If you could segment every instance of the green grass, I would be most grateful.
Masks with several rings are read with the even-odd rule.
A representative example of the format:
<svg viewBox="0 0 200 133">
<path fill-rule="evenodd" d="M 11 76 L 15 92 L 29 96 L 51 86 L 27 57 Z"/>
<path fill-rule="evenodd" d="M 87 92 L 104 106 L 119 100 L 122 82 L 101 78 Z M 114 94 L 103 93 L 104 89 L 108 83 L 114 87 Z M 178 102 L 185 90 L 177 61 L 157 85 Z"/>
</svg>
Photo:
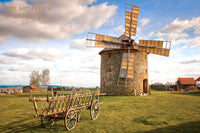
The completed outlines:
<svg viewBox="0 0 200 133">
<path fill-rule="evenodd" d="M 200 132 L 200 92 L 170 92 L 152 91 L 152 95 L 146 96 L 104 96 L 103 100 L 104 104 L 99 108 L 101 109 L 99 118 L 96 120 L 91 120 L 89 114 L 89 110 L 84 110 L 82 113 L 80 122 L 77 123 L 76 128 L 69 132 L 79 132 L 83 133 L 94 132 L 102 133 L 111 132 L 119 133 L 124 132 L 156 132 L 167 132 L 165 133 L 174 132 L 189 132 L 193 133 L 196 132 Z M 56 132 L 66 132 L 64 125 L 64 120 L 60 120 L 55 123 L 54 127 L 46 129 L 41 127 L 39 118 L 32 118 L 35 114 L 33 106 L 28 100 L 29 93 L 23 93 L 25 94 L 11 95 L 0 95 L 0 132 Z"/>
</svg>

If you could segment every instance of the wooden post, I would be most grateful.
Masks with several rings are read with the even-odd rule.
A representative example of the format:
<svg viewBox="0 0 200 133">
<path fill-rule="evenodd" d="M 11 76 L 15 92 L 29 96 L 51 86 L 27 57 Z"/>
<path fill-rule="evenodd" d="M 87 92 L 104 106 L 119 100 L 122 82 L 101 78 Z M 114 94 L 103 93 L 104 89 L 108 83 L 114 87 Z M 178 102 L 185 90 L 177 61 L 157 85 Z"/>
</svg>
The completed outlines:
<svg viewBox="0 0 200 133">
<path fill-rule="evenodd" d="M 51 88 L 52 98 L 54 98 L 54 95 L 53 88 Z"/>
<path fill-rule="evenodd" d="M 37 104 L 35 100 L 35 96 L 33 99 L 33 102 L 34 108 L 36 112 L 36 116 L 34 117 L 38 117 L 39 115 L 37 107 Z"/>
<path fill-rule="evenodd" d="M 136 97 L 136 89 L 134 89 L 134 94 Z"/>
</svg>

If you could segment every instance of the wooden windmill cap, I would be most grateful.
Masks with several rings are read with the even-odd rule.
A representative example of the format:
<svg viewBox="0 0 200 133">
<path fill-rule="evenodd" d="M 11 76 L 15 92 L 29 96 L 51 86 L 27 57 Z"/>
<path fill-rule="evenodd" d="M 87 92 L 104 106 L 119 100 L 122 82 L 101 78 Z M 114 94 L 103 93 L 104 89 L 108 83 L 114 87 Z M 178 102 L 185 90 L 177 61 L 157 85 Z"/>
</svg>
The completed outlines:
<svg viewBox="0 0 200 133">
<path fill-rule="evenodd" d="M 101 51 L 98 53 L 101 55 L 105 53 L 113 52 L 124 51 L 122 52 L 127 52 L 128 48 L 128 46 L 124 45 L 124 48 L 105 48 Z M 126 34 L 122 34 L 119 38 L 120 42 L 127 41 L 129 40 L 129 38 Z M 130 46 L 130 51 L 137 51 L 138 50 L 138 46 L 133 45 L 135 46 Z M 134 39 L 132 39 L 130 40 L 134 42 Z"/>
<path fill-rule="evenodd" d="M 116 52 L 127 52 L 128 48 L 122 48 L 118 49 L 112 48 L 104 48 L 103 50 L 99 52 L 99 55 L 101 55 L 105 53 Z M 139 51 L 135 49 L 130 49 L 131 52 Z"/>
</svg>

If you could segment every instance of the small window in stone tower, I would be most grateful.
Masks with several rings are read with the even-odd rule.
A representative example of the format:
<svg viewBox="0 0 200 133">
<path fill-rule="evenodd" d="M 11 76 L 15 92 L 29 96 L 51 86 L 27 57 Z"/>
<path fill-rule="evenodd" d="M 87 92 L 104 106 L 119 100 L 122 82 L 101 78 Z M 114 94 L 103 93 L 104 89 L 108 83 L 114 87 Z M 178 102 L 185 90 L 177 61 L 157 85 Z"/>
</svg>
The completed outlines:
<svg viewBox="0 0 200 133">
<path fill-rule="evenodd" d="M 107 72 L 112 72 L 112 68 L 110 66 L 107 70 Z"/>
<path fill-rule="evenodd" d="M 110 52 L 108 55 L 108 58 L 112 57 L 111 56 Z"/>
</svg>

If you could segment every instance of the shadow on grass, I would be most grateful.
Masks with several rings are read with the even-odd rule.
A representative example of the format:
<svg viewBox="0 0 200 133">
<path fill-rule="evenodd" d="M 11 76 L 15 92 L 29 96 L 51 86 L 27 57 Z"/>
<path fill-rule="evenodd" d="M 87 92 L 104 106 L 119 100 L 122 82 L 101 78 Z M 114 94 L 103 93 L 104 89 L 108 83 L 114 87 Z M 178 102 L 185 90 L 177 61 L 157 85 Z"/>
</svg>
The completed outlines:
<svg viewBox="0 0 200 133">
<path fill-rule="evenodd" d="M 0 126 L 0 132 L 6 133 L 10 132 L 8 133 L 12 132 L 14 133 L 19 132 L 23 132 L 27 131 L 31 129 L 33 129 L 40 126 L 37 125 L 40 125 L 36 122 L 30 122 L 30 119 L 26 119 L 24 120 L 12 122 L 8 124 Z M 38 126 L 35 126 L 36 125 Z"/>
<path fill-rule="evenodd" d="M 55 121 L 55 123 L 53 127 L 49 127 L 45 128 L 41 125 L 40 119 L 33 120 L 27 119 L 25 120 L 24 120 L 12 122 L 8 124 L 0 126 L 0 132 L 3 133 L 10 133 L 27 132 L 56 132 L 57 128 L 58 129 L 61 131 L 66 131 L 65 127 L 64 129 L 64 123 L 63 125 L 64 121 L 62 124 L 58 124 L 61 122 L 58 123 L 58 121 L 62 121 L 63 120 L 59 120 Z"/>
<path fill-rule="evenodd" d="M 188 91 L 184 92 L 175 92 L 171 94 L 174 94 L 186 95 L 199 96 L 200 96 L 200 91 Z"/>
<path fill-rule="evenodd" d="M 164 128 L 160 128 L 149 131 L 143 132 L 144 133 L 199 133 L 200 131 L 200 121 L 195 121 L 193 122 L 185 123 L 177 125 L 165 127 Z"/>
<path fill-rule="evenodd" d="M 141 117 L 137 117 L 133 120 L 137 123 L 141 123 L 145 125 L 166 125 L 169 123 L 166 121 L 159 121 L 155 120 L 153 121 L 148 119 L 154 118 L 156 116 L 139 116 Z"/>
<path fill-rule="evenodd" d="M 66 130 L 64 126 L 63 120 L 58 120 L 61 122 L 56 121 L 55 125 L 51 128 L 43 128 L 38 120 L 30 121 L 30 119 L 26 119 L 24 120 L 18 121 L 10 123 L 6 125 L 0 126 L 0 132 L 5 133 L 10 133 L 27 132 L 59 132 L 66 132 Z M 193 121 L 195 122 L 190 122 L 177 125 L 171 126 L 167 126 L 162 128 L 158 128 L 153 130 L 142 132 L 141 130 L 140 133 L 147 133 L 185 133 L 196 133 L 200 132 L 200 121 Z M 134 120 L 136 121 L 141 122 L 146 125 L 162 125 L 167 123 L 160 123 L 156 122 L 156 123 L 153 122 L 149 123 L 148 121 L 144 121 L 142 118 L 138 119 L 140 118 Z"/>
</svg>

